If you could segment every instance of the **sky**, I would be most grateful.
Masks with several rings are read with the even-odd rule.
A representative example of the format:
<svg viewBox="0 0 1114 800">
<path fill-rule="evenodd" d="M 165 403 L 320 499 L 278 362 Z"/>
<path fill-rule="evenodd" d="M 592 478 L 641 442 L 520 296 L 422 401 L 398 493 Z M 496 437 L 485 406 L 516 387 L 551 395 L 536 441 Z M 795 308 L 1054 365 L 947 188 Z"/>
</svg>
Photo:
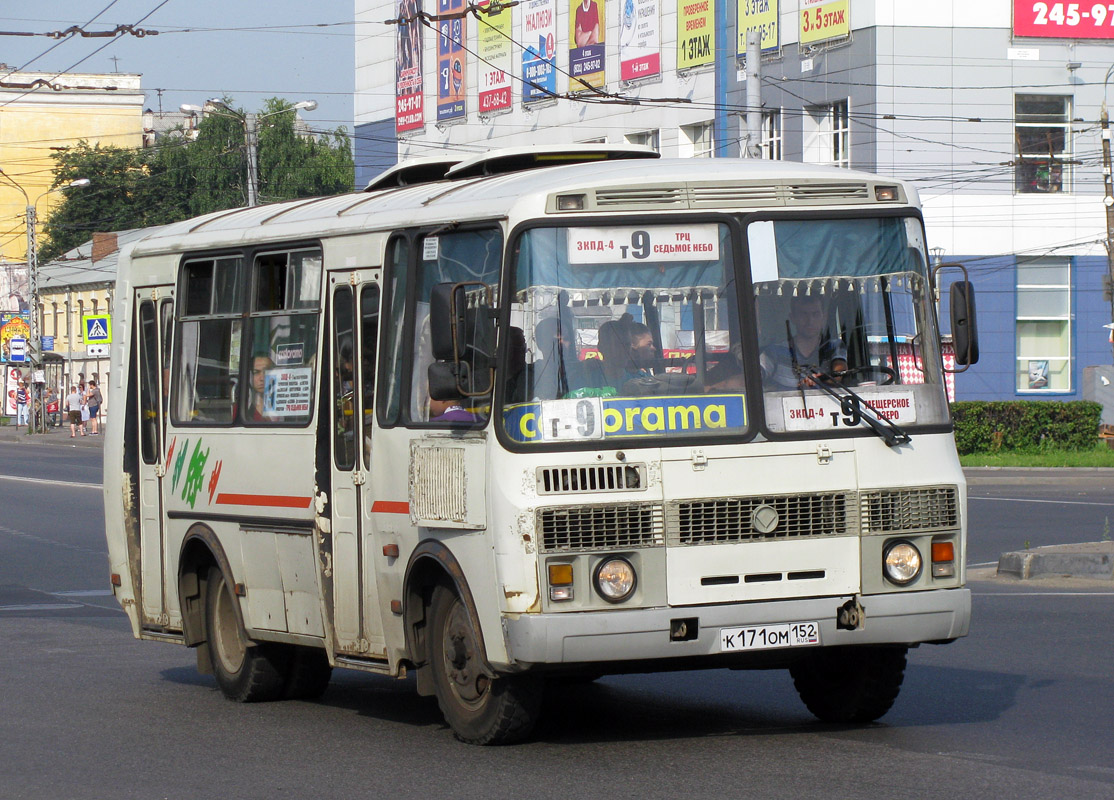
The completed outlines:
<svg viewBox="0 0 1114 800">
<path fill-rule="evenodd" d="M 49 33 L 78 25 L 89 31 L 107 31 L 123 24 L 160 32 L 140 38 L 126 34 L 113 39 L 74 36 L 61 40 L 40 36 L 0 36 L 0 62 L 11 68 L 54 72 L 141 73 L 148 107 L 158 112 L 160 99 L 163 111 L 175 111 L 182 102 L 201 106 L 207 98 L 229 96 L 246 111 L 258 111 L 266 98 L 277 96 L 292 101 L 317 100 L 318 109 L 300 113 L 314 129 L 333 129 L 342 124 L 352 132 L 354 75 L 353 0 L 78 0 L 0 0 L 0 32 Z"/>
</svg>

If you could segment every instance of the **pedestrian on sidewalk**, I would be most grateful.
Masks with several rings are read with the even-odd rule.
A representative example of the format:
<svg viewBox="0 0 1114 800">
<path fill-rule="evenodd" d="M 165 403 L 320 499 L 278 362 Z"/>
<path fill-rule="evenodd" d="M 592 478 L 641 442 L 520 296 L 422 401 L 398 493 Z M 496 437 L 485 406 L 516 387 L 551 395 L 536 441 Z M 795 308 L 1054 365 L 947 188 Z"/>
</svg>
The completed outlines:
<svg viewBox="0 0 1114 800">
<path fill-rule="evenodd" d="M 16 393 L 16 407 L 17 411 L 16 422 L 17 429 L 21 425 L 28 425 L 28 403 L 29 397 L 25 381 L 20 379 Z"/>
<path fill-rule="evenodd" d="M 101 406 L 103 402 L 103 397 L 99 388 L 94 380 L 89 380 L 86 395 L 86 403 L 88 410 L 89 417 L 88 421 L 91 435 L 99 435 L 99 414 Z"/>
<path fill-rule="evenodd" d="M 78 428 L 82 426 L 82 410 L 83 402 L 82 397 L 76 386 L 71 386 L 69 394 L 66 399 L 66 406 L 68 413 L 71 431 L 71 438 L 75 438 Z M 87 435 L 82 427 L 81 434 L 83 436 Z"/>
</svg>

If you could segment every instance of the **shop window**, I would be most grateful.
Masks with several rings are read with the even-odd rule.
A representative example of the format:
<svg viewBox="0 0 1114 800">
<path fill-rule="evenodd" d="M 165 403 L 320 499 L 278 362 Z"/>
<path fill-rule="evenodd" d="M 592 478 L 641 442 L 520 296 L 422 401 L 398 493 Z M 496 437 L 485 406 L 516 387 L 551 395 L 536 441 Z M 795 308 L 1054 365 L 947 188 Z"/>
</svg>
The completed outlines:
<svg viewBox="0 0 1114 800">
<path fill-rule="evenodd" d="M 1058 193 L 1070 190 L 1071 134 L 1070 126 L 1072 98 L 1067 96 L 1017 95 L 1015 99 L 1015 137 L 1017 154 L 1015 164 L 1015 188 L 1018 193 Z"/>
<path fill-rule="evenodd" d="M 803 160 L 807 163 L 822 164 L 850 168 L 850 145 L 849 100 L 845 99 L 829 104 L 805 108 L 804 127 L 804 143 Z"/>
<path fill-rule="evenodd" d="M 1040 259 L 1019 263 L 1017 267 L 1016 370 L 1017 391 L 1022 393 L 1039 392 L 1071 392 L 1071 265 L 1067 259 Z"/>
</svg>

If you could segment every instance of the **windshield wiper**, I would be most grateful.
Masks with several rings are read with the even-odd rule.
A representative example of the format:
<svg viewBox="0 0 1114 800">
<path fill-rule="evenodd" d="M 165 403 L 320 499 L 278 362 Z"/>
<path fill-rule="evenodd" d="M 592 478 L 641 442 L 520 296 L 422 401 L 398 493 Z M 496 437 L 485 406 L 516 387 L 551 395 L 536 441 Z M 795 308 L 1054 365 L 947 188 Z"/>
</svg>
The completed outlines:
<svg viewBox="0 0 1114 800">
<path fill-rule="evenodd" d="M 911 443 L 911 437 L 905 430 L 883 415 L 856 392 L 838 382 L 835 377 L 814 367 L 807 369 L 794 364 L 794 369 L 801 381 L 802 387 L 806 382 L 821 389 L 830 396 L 841 401 L 846 397 L 854 398 L 860 408 L 864 407 L 873 413 L 873 417 L 863 413 L 858 414 L 859 420 L 864 423 L 890 447 Z"/>
</svg>

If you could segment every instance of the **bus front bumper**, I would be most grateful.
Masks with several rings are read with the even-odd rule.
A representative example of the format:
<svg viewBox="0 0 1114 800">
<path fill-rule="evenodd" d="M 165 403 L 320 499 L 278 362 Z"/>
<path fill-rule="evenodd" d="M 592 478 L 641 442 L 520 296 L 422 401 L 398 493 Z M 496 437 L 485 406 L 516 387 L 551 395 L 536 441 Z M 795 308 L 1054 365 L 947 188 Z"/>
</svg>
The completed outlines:
<svg viewBox="0 0 1114 800">
<path fill-rule="evenodd" d="M 872 644 L 913 644 L 954 639 L 968 634 L 971 602 L 969 589 L 956 589 L 859 596 L 865 616 L 862 626 L 854 631 L 836 628 L 839 608 L 855 597 L 848 596 L 755 602 L 743 604 L 536 614 L 508 615 L 503 619 L 509 653 L 516 665 L 563 664 L 716 656 L 721 654 L 721 629 L 803 622 L 819 622 L 821 646 Z M 670 639 L 673 621 L 696 619 L 696 637 L 682 642 Z"/>
</svg>

